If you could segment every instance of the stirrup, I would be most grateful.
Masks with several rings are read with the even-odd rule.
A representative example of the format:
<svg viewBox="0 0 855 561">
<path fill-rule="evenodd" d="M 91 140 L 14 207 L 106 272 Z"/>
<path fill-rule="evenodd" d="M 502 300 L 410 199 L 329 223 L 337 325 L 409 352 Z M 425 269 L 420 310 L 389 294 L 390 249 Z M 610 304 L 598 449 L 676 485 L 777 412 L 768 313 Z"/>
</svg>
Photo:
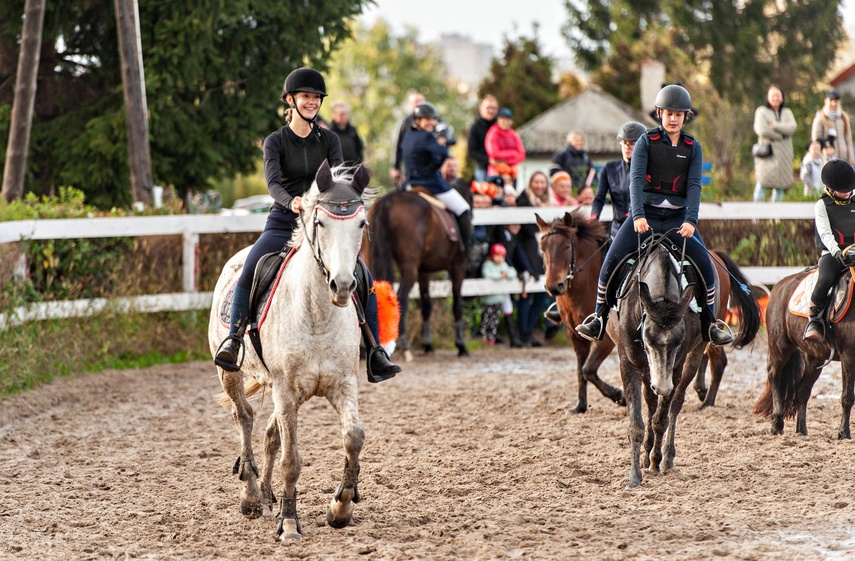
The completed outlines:
<svg viewBox="0 0 855 561">
<path fill-rule="evenodd" d="M 214 363 L 225 370 L 231 372 L 236 372 L 241 369 L 245 356 L 245 348 L 243 340 L 243 334 L 235 333 L 233 334 L 229 334 L 219 345 L 215 354 Z M 233 339 L 238 346 L 236 359 L 240 359 L 233 362 L 219 357 L 219 356 L 225 345 L 232 341 Z"/>
<path fill-rule="evenodd" d="M 810 318 L 803 335 L 803 340 L 810 342 L 821 343 L 825 341 L 826 335 L 826 330 L 825 323 L 819 318 Z M 814 329 L 810 328 L 814 327 Z"/>
<path fill-rule="evenodd" d="M 729 344 L 733 342 L 734 338 L 733 332 L 728 324 L 724 321 L 720 319 L 716 319 L 710 326 L 708 330 L 708 338 L 710 342 L 714 345 L 720 346 Z M 713 342 L 712 333 L 713 327 L 717 327 L 722 331 L 726 332 L 727 337 L 729 337 L 729 341 L 720 343 Z"/>
<path fill-rule="evenodd" d="M 582 324 L 576 326 L 575 330 L 580 336 L 592 342 L 596 342 L 601 340 L 603 336 L 605 324 L 602 317 L 596 314 L 596 312 L 586 317 Z M 592 334 L 582 331 L 587 328 L 591 328 L 594 326 L 590 325 L 595 321 L 599 321 L 599 328 L 596 334 Z"/>
<path fill-rule="evenodd" d="M 562 320 L 559 313 L 557 309 L 557 302 L 552 302 L 544 313 L 544 318 L 553 323 L 557 326 L 561 324 Z"/>
</svg>

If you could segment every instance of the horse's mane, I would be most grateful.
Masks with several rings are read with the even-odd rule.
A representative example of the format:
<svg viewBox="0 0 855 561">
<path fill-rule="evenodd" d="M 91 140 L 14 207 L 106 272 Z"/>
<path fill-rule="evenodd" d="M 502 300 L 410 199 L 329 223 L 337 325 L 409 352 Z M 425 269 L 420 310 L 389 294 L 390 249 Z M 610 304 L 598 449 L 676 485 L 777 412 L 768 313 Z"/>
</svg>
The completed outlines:
<svg viewBox="0 0 855 561">
<path fill-rule="evenodd" d="M 569 233 L 573 233 L 573 229 L 576 228 L 575 235 L 581 240 L 590 240 L 599 244 L 604 242 L 607 238 L 607 233 L 603 224 L 598 220 L 589 220 L 584 213 L 577 209 L 569 213 L 573 218 L 572 226 L 568 226 L 561 218 L 556 218 L 551 225 L 553 229 Z"/>
<path fill-rule="evenodd" d="M 316 180 L 313 180 L 311 188 L 303 195 L 302 202 L 303 209 L 297 222 L 297 226 L 293 233 L 292 237 L 287 246 L 289 248 L 298 248 L 302 245 L 305 235 L 305 227 L 310 225 L 310 217 L 318 200 L 320 193 L 318 189 Z M 337 182 L 340 181 L 350 183 L 352 181 L 355 168 L 350 166 L 338 165 L 331 169 L 333 181 Z"/>
</svg>

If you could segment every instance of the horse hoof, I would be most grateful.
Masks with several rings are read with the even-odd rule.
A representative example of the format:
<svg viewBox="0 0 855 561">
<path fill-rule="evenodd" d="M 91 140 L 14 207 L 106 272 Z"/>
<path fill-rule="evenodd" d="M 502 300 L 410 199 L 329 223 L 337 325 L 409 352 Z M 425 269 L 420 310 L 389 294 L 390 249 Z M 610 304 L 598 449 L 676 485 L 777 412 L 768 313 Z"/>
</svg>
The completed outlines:
<svg viewBox="0 0 855 561">
<path fill-rule="evenodd" d="M 643 478 L 639 477 L 637 478 L 631 478 L 625 487 L 626 490 L 630 490 L 639 487 L 642 483 L 642 479 Z"/>
<path fill-rule="evenodd" d="M 433 345 L 424 345 L 424 354 L 427 355 L 433 355 L 435 351 Z"/>
<path fill-rule="evenodd" d="M 302 536 L 297 521 L 293 519 L 286 519 L 282 521 L 281 528 L 281 533 L 279 534 L 277 539 L 282 542 L 285 542 L 293 540 L 301 540 Z"/>
<path fill-rule="evenodd" d="M 464 347 L 458 347 L 458 357 L 466 357 L 470 356 L 470 354 L 468 350 Z"/>
<path fill-rule="evenodd" d="M 404 350 L 404 359 L 406 363 L 408 363 L 413 362 L 414 358 L 413 354 L 412 353 L 409 349 L 405 349 L 407 350 Z"/>
<path fill-rule="evenodd" d="M 616 397 L 611 399 L 615 402 L 614 403 L 621 407 L 626 407 L 626 401 L 625 397 L 623 393 L 619 393 Z"/>
<path fill-rule="evenodd" d="M 328 507 L 327 516 L 327 523 L 330 527 L 338 529 L 346 527 L 351 521 L 354 508 L 354 503 L 350 500 L 343 502 L 333 499 Z"/>
<path fill-rule="evenodd" d="M 577 405 L 570 409 L 569 411 L 570 413 L 579 414 L 583 414 L 587 412 L 588 408 L 587 404 L 577 404 Z"/>
<path fill-rule="evenodd" d="M 261 517 L 263 514 L 263 506 L 259 503 L 241 502 L 241 511 L 242 515 L 250 519 L 255 519 Z"/>
</svg>

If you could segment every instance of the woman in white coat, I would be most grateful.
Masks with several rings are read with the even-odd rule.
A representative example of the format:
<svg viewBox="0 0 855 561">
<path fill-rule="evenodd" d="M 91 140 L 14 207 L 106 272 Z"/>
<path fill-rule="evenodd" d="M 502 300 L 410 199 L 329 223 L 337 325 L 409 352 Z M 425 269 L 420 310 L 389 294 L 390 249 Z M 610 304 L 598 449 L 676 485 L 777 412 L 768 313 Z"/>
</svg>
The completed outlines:
<svg viewBox="0 0 855 561">
<path fill-rule="evenodd" d="M 773 190 L 772 201 L 777 202 L 782 200 L 784 192 L 794 185 L 793 168 L 794 151 L 792 141 L 792 137 L 796 129 L 796 124 L 792 111 L 784 106 L 784 94 L 780 87 L 772 85 L 767 92 L 766 103 L 756 109 L 753 129 L 758 138 L 757 143 L 761 145 L 768 145 L 772 151 L 769 155 L 759 158 L 755 151 L 754 161 L 756 185 L 753 198 L 755 202 L 765 200 L 768 189 Z"/>
</svg>

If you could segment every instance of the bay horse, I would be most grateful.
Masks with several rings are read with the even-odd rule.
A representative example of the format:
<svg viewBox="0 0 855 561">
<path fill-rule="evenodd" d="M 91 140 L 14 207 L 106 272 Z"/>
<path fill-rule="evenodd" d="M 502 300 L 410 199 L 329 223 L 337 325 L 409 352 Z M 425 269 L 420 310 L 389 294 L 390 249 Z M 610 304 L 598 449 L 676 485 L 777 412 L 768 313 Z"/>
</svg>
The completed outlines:
<svg viewBox="0 0 855 561">
<path fill-rule="evenodd" d="M 407 361 L 412 360 L 406 326 L 409 294 L 414 284 L 419 283 L 420 303 L 422 322 L 422 342 L 425 353 L 433 352 L 430 318 L 433 305 L 429 292 L 431 275 L 436 272 L 447 271 L 451 282 L 456 345 L 459 356 L 467 356 L 461 289 L 467 269 L 467 257 L 459 242 L 451 240 L 435 208 L 422 196 L 415 192 L 397 190 L 380 197 L 371 207 L 368 214 L 369 234 L 362 251 L 363 258 L 377 280 L 394 281 L 393 261 L 397 266 L 400 274 L 399 288 L 397 294 L 401 309 L 397 347 L 403 351 Z"/>
<path fill-rule="evenodd" d="M 361 340 L 357 314 L 351 299 L 357 284 L 354 272 L 366 222 L 366 213 L 360 197 L 369 180 L 367 169 L 360 167 L 350 176 L 346 168 L 331 169 L 325 161 L 317 173 L 315 181 L 303 199 L 300 221 L 291 241 L 292 254 L 268 303 L 267 319 L 260 330 L 263 360 L 251 348 L 245 353 L 240 372 L 229 372 L 218 367 L 219 378 L 226 396 L 220 396 L 221 403 L 230 406 L 240 437 L 240 453 L 233 470 L 242 482 L 241 512 L 250 519 L 262 516 L 264 508 L 276 502 L 271 482 L 276 456 L 281 447 L 280 474 L 283 485 L 276 534 L 279 540 L 299 539 L 302 533 L 297 512 L 297 483 L 301 470 L 301 460 L 297 443 L 297 421 L 299 407 L 313 396 L 326 397 L 339 416 L 345 456 L 344 473 L 328 508 L 327 521 L 331 527 L 342 528 L 350 522 L 355 503 L 361 499 L 358 492 L 359 456 L 364 442 L 364 431 L 358 414 L 356 370 L 358 366 Z M 227 261 L 215 288 L 209 326 L 209 344 L 213 356 L 228 333 L 227 304 L 250 248 L 245 248 Z M 251 442 L 254 412 L 246 397 L 263 388 L 271 390 L 274 409 L 265 429 L 264 456 L 260 477 Z"/>
<path fill-rule="evenodd" d="M 627 490 L 642 484 L 642 466 L 656 471 L 673 469 L 675 453 L 674 439 L 677 418 L 683 406 L 686 390 L 698 371 L 705 349 L 701 334 L 700 315 L 689 308 L 695 295 L 695 284 L 683 285 L 681 272 L 665 244 L 672 244 L 666 236 L 648 238 L 640 247 L 638 263 L 619 302 L 617 321 L 610 321 L 607 326 L 608 333 L 617 344 L 620 362 L 620 372 L 627 403 L 629 420 L 628 435 L 631 447 L 631 465 Z M 721 308 L 725 303 L 718 281 L 716 287 L 716 307 Z M 648 412 L 646 426 L 642 414 L 642 393 Z M 643 459 L 641 455 L 642 442 L 644 446 Z"/>
<path fill-rule="evenodd" d="M 783 433 L 785 419 L 796 417 L 796 434 L 807 435 L 806 413 L 813 386 L 826 365 L 833 360 L 840 360 L 842 373 L 841 418 L 838 430 L 838 439 L 850 439 L 850 415 L 855 396 L 855 314 L 851 310 L 829 329 L 825 341 L 821 343 L 803 341 L 807 319 L 788 312 L 788 304 L 795 290 L 810 271 L 806 270 L 784 278 L 773 287 L 766 311 L 766 322 L 768 337 L 767 376 L 764 392 L 755 404 L 753 412 L 771 420 L 771 435 L 779 435 Z"/>
<path fill-rule="evenodd" d="M 599 367 L 615 346 L 607 333 L 601 341 L 593 343 L 580 336 L 573 328 L 594 311 L 599 272 L 605 255 L 606 231 L 601 222 L 588 220 L 584 215 L 575 211 L 548 222 L 535 215 L 541 236 L 540 244 L 546 270 L 545 287 L 548 293 L 556 298 L 558 309 L 577 358 L 578 399 L 571 412 L 582 413 L 587 412 L 587 383 L 593 383 L 605 397 L 621 405 L 626 405 L 623 392 L 603 381 L 597 374 Z M 740 349 L 754 340 L 760 326 L 760 309 L 756 299 L 741 288 L 749 283 L 736 263 L 724 251 L 713 251 L 713 262 L 718 274 L 720 291 L 731 296 L 740 329 L 733 344 Z M 727 360 L 724 348 L 708 345 L 695 382 L 695 389 L 702 402 L 701 407 L 713 406 Z M 711 370 L 711 382 L 709 390 L 705 387 L 705 370 L 708 362 Z M 720 306 L 716 312 L 720 320 L 726 318 L 727 306 Z M 731 283 L 731 274 L 737 282 Z"/>
</svg>

